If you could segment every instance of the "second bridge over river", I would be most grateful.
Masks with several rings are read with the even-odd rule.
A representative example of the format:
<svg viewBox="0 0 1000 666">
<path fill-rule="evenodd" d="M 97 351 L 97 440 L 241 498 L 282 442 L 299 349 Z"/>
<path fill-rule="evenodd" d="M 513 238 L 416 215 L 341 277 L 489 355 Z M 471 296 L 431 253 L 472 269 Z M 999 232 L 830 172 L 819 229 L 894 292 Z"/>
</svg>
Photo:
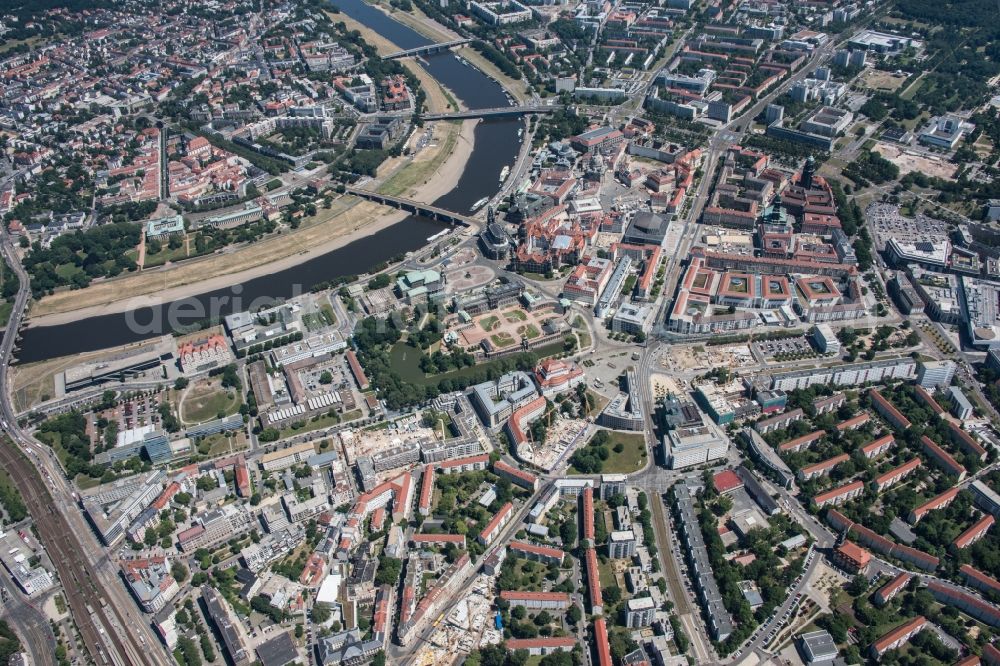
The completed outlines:
<svg viewBox="0 0 1000 666">
<path fill-rule="evenodd" d="M 468 227 L 478 225 L 478 220 L 470 215 L 466 215 L 409 199 L 401 197 L 382 194 L 374 191 L 350 187 L 346 187 L 346 193 L 384 205 L 394 207 L 421 216 L 455 225 L 459 225 Z"/>
</svg>

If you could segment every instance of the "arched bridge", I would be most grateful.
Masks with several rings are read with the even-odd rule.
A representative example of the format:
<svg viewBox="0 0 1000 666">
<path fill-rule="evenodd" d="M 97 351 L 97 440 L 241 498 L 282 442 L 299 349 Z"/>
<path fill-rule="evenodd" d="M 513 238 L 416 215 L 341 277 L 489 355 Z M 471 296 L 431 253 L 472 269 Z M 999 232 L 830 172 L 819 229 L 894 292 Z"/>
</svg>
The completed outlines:
<svg viewBox="0 0 1000 666">
<path fill-rule="evenodd" d="M 396 59 L 414 56 L 438 53 L 459 46 L 469 43 L 471 39 L 464 38 L 455 40 L 425 45 L 392 53 L 382 56 L 385 59 Z"/>
<path fill-rule="evenodd" d="M 562 105 L 521 105 L 478 109 L 473 109 L 455 112 L 432 114 L 426 114 L 421 117 L 425 120 L 437 120 L 483 118 L 496 117 L 518 116 L 530 114 L 550 114 L 562 108 Z"/>
<path fill-rule="evenodd" d="M 472 226 L 478 222 L 471 216 L 458 213 L 431 205 L 400 197 L 382 194 L 372 191 L 347 186 L 346 193 L 384 205 L 394 207 L 414 214 L 449 223 L 455 225 Z"/>
</svg>

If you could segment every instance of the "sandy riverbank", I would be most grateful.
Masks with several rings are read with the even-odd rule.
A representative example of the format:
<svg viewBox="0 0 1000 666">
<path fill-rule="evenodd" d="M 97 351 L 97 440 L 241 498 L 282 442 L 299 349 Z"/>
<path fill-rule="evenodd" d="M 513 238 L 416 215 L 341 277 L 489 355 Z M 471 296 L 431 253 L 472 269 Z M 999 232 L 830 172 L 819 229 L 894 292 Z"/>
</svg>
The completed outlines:
<svg viewBox="0 0 1000 666">
<path fill-rule="evenodd" d="M 83 290 L 59 292 L 33 304 L 28 326 L 58 325 L 89 317 L 125 312 L 141 307 L 188 298 L 284 270 L 347 245 L 391 226 L 407 217 L 406 213 L 344 195 L 334 203 L 336 212 L 330 219 L 229 252 L 183 262 L 170 267 L 97 283 Z M 428 146 L 400 168 L 379 187 L 419 201 L 431 202 L 454 188 L 461 176 L 474 145 L 474 121 L 465 121 L 455 135 L 450 155 L 441 160 L 435 159 L 434 148 Z M 437 123 L 434 128 L 435 136 L 441 143 L 436 149 L 444 149 L 448 137 L 442 136 L 448 123 Z"/>
<path fill-rule="evenodd" d="M 96 283 L 85 289 L 59 292 L 32 303 L 28 326 L 58 325 L 88 317 L 125 312 L 144 306 L 187 298 L 283 270 L 330 252 L 388 227 L 404 219 L 407 214 L 348 196 L 338 198 L 331 210 L 320 210 L 315 221 L 303 225 L 300 229 L 269 238 L 249 246 L 182 262 L 167 267 Z M 427 202 L 433 201 L 457 186 L 474 146 L 474 128 L 477 121 L 471 120 L 460 124 L 440 122 L 429 125 L 434 134 L 428 145 L 411 157 L 394 158 L 379 174 L 378 182 L 367 185 L 384 192 Z M 428 90 L 428 103 L 434 110 L 451 108 L 448 94 L 425 70 L 414 64 L 412 68 Z M 382 52 L 397 50 L 396 46 L 366 28 L 365 35 Z M 411 146 L 425 130 L 418 127 L 413 134 Z M 348 19 L 343 14 L 333 14 L 334 21 Z M 352 29 L 360 24 L 349 22 Z"/>
</svg>

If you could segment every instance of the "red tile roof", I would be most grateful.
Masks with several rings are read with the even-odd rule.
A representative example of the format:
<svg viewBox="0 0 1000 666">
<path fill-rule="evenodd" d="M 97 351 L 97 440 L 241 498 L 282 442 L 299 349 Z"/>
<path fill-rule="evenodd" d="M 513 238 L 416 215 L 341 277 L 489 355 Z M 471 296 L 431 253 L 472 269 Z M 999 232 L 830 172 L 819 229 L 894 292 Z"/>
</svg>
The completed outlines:
<svg viewBox="0 0 1000 666">
<path fill-rule="evenodd" d="M 967 564 L 960 566 L 960 571 L 967 577 L 995 591 L 1000 592 L 1000 582 L 975 568 Z"/>
<path fill-rule="evenodd" d="M 513 503 L 507 502 L 488 523 L 481 532 L 481 537 L 489 543 L 495 536 L 496 531 L 500 525 L 513 511 Z"/>
<path fill-rule="evenodd" d="M 423 509 L 429 511 L 431 506 L 433 494 L 434 480 L 434 466 L 429 464 L 424 467 L 422 479 L 422 483 L 420 495 L 418 502 L 418 509 Z"/>
<path fill-rule="evenodd" d="M 876 451 L 884 446 L 894 444 L 894 436 L 891 434 L 887 434 L 862 447 L 861 452 L 867 457 L 871 457 L 873 451 Z"/>
<path fill-rule="evenodd" d="M 895 484 L 920 466 L 922 461 L 917 457 L 905 463 L 878 476 L 874 481 L 879 490 Z"/>
<path fill-rule="evenodd" d="M 969 433 L 954 423 L 949 421 L 948 425 L 953 441 L 967 453 L 977 457 L 981 460 L 985 460 L 987 453 L 986 449 L 979 444 Z"/>
<path fill-rule="evenodd" d="M 565 637 L 556 637 L 521 639 L 508 639 L 506 642 L 506 647 L 508 651 L 515 651 L 521 649 L 543 648 L 556 649 L 563 649 L 570 652 L 576 645 L 576 639 L 572 637 L 567 636 Z"/>
<path fill-rule="evenodd" d="M 929 512 L 943 507 L 951 502 L 958 494 L 960 489 L 956 486 L 925 502 L 911 511 L 911 516 L 916 519 L 910 522 L 916 522 Z"/>
<path fill-rule="evenodd" d="M 959 476 L 965 475 L 966 469 L 959 463 L 945 450 L 924 434 L 921 438 L 921 443 L 925 450 L 933 458 L 944 468 L 946 472 Z"/>
<path fill-rule="evenodd" d="M 877 410 L 888 420 L 901 429 L 908 429 L 911 425 L 910 421 L 890 402 L 876 389 L 870 389 L 870 395 Z"/>
<path fill-rule="evenodd" d="M 612 666 L 610 647 L 606 625 L 604 618 L 600 617 L 595 620 L 594 625 L 594 639 L 598 656 L 598 666 Z"/>
<path fill-rule="evenodd" d="M 923 616 L 919 616 L 911 620 L 890 631 L 872 644 L 875 650 L 880 654 L 887 650 L 891 645 L 899 640 L 903 637 L 918 631 L 926 624 L 926 620 Z"/>
<path fill-rule="evenodd" d="M 593 545 L 595 531 L 594 522 L 593 489 L 589 487 L 585 487 L 583 492 L 582 509 L 582 522 L 583 538 L 591 541 Z"/>
<path fill-rule="evenodd" d="M 843 432 L 843 431 L 863 425 L 869 421 L 871 417 L 866 411 L 856 416 L 839 423 L 836 427 L 837 430 Z"/>
<path fill-rule="evenodd" d="M 786 451 L 796 449 L 804 445 L 810 444 L 818 440 L 826 434 L 824 430 L 817 430 L 807 434 L 787 441 L 779 445 L 778 449 L 781 451 Z"/>
<path fill-rule="evenodd" d="M 509 546 L 512 550 L 536 554 L 545 557 L 563 559 L 565 555 L 564 551 L 555 548 L 537 545 L 521 541 L 512 541 Z"/>
<path fill-rule="evenodd" d="M 819 504 L 857 490 L 863 489 L 864 485 L 863 481 L 855 481 L 850 483 L 843 485 L 825 492 L 821 493 L 813 498 L 814 503 Z"/>
<path fill-rule="evenodd" d="M 973 544 L 985 534 L 995 522 L 994 516 L 987 514 L 966 530 L 956 538 L 952 545 L 959 549 L 963 549 Z"/>
<path fill-rule="evenodd" d="M 870 563 L 871 557 L 868 551 L 849 540 L 845 540 L 844 543 L 837 548 L 837 552 L 842 556 L 846 558 L 860 568 L 864 568 Z"/>
<path fill-rule="evenodd" d="M 936 414 L 940 415 L 944 413 L 944 409 L 940 405 L 927 390 L 917 384 L 914 388 L 916 393 L 922 402 Z"/>
<path fill-rule="evenodd" d="M 585 557 L 587 571 L 588 591 L 592 610 L 597 607 L 603 607 L 603 599 L 595 548 L 586 548 Z"/>
<path fill-rule="evenodd" d="M 912 575 L 906 572 L 902 572 L 881 587 L 876 593 L 876 597 L 881 599 L 883 604 L 890 600 L 901 590 L 908 584 L 912 577 Z"/>
<path fill-rule="evenodd" d="M 808 466 L 799 471 L 806 476 L 829 469 L 849 459 L 849 454 L 841 454 L 825 460 Z"/>
<path fill-rule="evenodd" d="M 510 601 L 556 601 L 570 603 L 570 598 L 567 593 L 557 592 L 516 591 L 505 590 L 500 593 L 501 598 Z"/>
</svg>

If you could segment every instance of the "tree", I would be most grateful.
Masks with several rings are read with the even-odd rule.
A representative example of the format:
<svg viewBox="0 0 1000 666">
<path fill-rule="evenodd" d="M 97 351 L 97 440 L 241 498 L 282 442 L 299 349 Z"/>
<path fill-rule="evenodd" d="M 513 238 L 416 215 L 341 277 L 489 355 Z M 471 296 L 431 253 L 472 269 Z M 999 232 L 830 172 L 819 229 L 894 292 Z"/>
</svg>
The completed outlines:
<svg viewBox="0 0 1000 666">
<path fill-rule="evenodd" d="M 315 623 L 322 624 L 329 620 L 331 614 L 331 610 L 329 605 L 325 603 L 315 603 L 312 609 L 312 619 Z"/>
<path fill-rule="evenodd" d="M 580 620 L 582 617 L 582 612 L 577 604 L 573 603 L 568 609 L 566 614 L 567 620 L 570 624 L 575 626 Z"/>
<path fill-rule="evenodd" d="M 319 382 L 325 385 L 333 383 L 333 377 L 331 372 L 325 369 L 321 374 L 319 378 Z"/>
<path fill-rule="evenodd" d="M 177 390 L 182 390 L 186 388 L 189 384 L 189 380 L 185 377 L 180 377 L 175 380 L 174 387 Z"/>
<path fill-rule="evenodd" d="M 869 586 L 868 580 L 865 576 L 858 574 L 853 577 L 848 587 L 848 593 L 855 597 L 858 597 L 864 594 L 867 590 Z"/>
<path fill-rule="evenodd" d="M 188 578 L 188 570 L 182 562 L 175 560 L 171 566 L 171 574 L 175 581 L 179 584 L 183 583 Z"/>
<path fill-rule="evenodd" d="M 398 559 L 385 556 L 379 557 L 379 565 L 375 580 L 377 585 L 394 585 L 398 580 L 402 567 L 402 561 Z"/>
<path fill-rule="evenodd" d="M 206 632 L 200 635 L 200 646 L 205 659 L 207 661 L 211 663 L 215 661 L 216 657 L 212 643 Z"/>
</svg>

